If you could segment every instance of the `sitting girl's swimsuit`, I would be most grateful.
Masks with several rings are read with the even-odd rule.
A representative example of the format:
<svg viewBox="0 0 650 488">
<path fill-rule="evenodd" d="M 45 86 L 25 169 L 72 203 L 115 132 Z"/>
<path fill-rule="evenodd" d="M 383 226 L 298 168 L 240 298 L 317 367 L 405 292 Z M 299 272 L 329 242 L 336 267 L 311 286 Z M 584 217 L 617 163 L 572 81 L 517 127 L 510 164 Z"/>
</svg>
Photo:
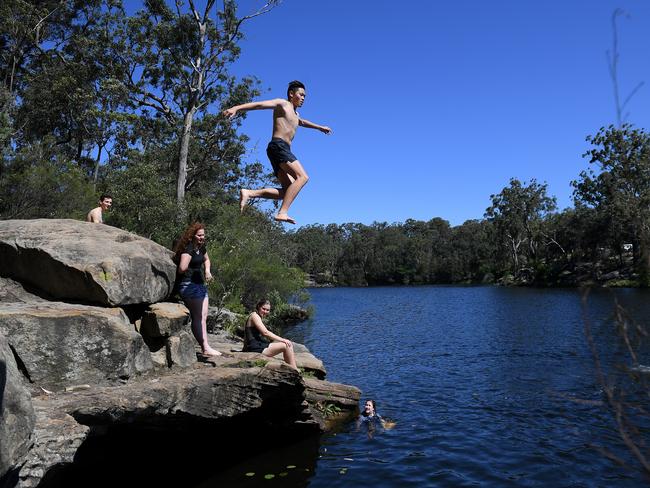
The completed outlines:
<svg viewBox="0 0 650 488">
<path fill-rule="evenodd" d="M 255 352 L 260 353 L 268 346 L 268 342 L 266 342 L 258 329 L 253 325 L 251 325 L 251 317 L 250 315 L 244 328 L 244 343 L 243 352 Z"/>
</svg>

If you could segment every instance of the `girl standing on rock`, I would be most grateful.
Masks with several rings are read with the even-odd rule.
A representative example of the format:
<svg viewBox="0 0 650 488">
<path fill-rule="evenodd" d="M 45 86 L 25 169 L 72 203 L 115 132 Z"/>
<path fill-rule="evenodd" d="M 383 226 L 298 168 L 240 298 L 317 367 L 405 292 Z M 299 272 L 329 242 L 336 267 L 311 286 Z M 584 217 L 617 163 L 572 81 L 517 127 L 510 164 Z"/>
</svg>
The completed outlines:
<svg viewBox="0 0 650 488">
<path fill-rule="evenodd" d="M 220 352 L 210 347 L 207 337 L 208 294 L 206 284 L 213 279 L 210 270 L 210 262 L 205 245 L 206 233 L 204 225 L 196 221 L 188 227 L 175 247 L 175 261 L 178 265 L 177 274 L 178 290 L 190 312 L 192 324 L 192 331 L 201 348 L 202 354 L 209 357 L 214 356 L 221 356 Z"/>
<path fill-rule="evenodd" d="M 262 319 L 270 313 L 271 307 L 270 301 L 266 299 L 261 299 L 256 306 L 256 310 L 250 314 L 245 325 L 244 332 L 244 343 L 243 352 L 257 352 L 269 357 L 282 353 L 286 363 L 294 369 L 298 370 L 296 363 L 292 342 L 277 335 L 270 331 L 264 324 Z M 270 343 L 263 338 L 268 338 L 276 342 Z"/>
</svg>

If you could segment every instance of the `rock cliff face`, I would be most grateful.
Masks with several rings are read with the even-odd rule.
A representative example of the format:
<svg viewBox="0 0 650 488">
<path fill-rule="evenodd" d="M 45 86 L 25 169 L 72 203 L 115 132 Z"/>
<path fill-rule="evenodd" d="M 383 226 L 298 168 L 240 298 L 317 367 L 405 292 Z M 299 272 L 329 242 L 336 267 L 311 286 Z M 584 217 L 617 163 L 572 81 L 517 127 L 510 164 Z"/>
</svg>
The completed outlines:
<svg viewBox="0 0 650 488">
<path fill-rule="evenodd" d="M 197 347 L 188 323 L 189 312 L 181 303 L 165 302 L 171 292 L 175 270 L 169 251 L 146 239 L 103 225 L 64 220 L 37 220 L 29 221 L 0 221 L 0 459 L 0 486 L 99 486 L 92 469 L 86 473 L 79 466 L 95 451 L 101 465 L 116 450 L 98 450 L 105 438 L 125 449 L 142 441 L 142 450 L 157 452 L 159 436 L 187 443 L 181 452 L 189 465 L 194 463 L 214 436 L 253 436 L 260 432 L 277 432 L 286 439 L 319 433 L 356 414 L 360 392 L 357 388 L 325 382 L 326 368 L 303 346 L 296 344 L 297 365 L 313 377 L 305 379 L 280 360 L 241 351 L 241 344 L 214 321 L 211 345 L 225 354 L 209 361 L 198 362 Z M 178 486 L 188 480 L 162 476 L 156 483 L 161 486 Z M 192 471 L 195 483 L 201 479 L 192 465 L 176 469 Z M 162 451 L 151 456 L 159 461 L 166 462 Z"/>
<path fill-rule="evenodd" d="M 31 399 L 23 378 L 19 371 L 8 343 L 4 336 L 0 333 L 0 479 L 11 475 L 10 471 L 15 470 L 17 465 L 24 459 L 30 448 L 32 440 L 32 434 L 35 422 L 35 417 Z"/>
<path fill-rule="evenodd" d="M 27 379 L 47 389 L 62 389 L 69 385 L 79 383 L 104 383 L 122 378 L 126 378 L 153 368 L 151 355 L 144 342 L 143 337 L 135 331 L 121 308 L 104 308 L 53 302 L 37 302 L 33 303 L 5 303 L 0 310 L 0 332 L 8 337 L 24 365 Z"/>
<path fill-rule="evenodd" d="M 175 274 L 175 267 L 171 259 L 171 251 L 147 239 L 109 226 L 64 219 L 37 219 L 33 220 L 12 220 L 0 221 L 0 268 L 2 275 L 36 287 L 56 299 L 91 303 L 109 306 L 120 306 L 161 301 L 172 292 Z"/>
</svg>

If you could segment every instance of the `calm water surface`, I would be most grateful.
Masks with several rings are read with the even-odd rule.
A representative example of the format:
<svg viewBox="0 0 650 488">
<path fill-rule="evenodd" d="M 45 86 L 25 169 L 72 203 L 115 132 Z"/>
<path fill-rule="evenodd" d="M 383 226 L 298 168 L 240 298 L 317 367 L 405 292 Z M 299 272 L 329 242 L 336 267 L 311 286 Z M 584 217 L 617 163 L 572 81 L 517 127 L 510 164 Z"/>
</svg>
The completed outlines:
<svg viewBox="0 0 650 488">
<path fill-rule="evenodd" d="M 237 466 L 203 486 L 217 486 L 231 483 L 243 486 L 370 486 L 374 487 L 521 486 L 622 487 L 646 485 L 647 481 L 639 474 L 616 465 L 597 451 L 596 445 L 629 460 L 617 436 L 609 413 L 603 405 L 604 394 L 596 378 L 593 358 L 587 345 L 579 291 L 571 290 L 510 289 L 494 287 L 326 288 L 310 290 L 316 313 L 312 321 L 298 326 L 285 335 L 308 346 L 326 364 L 329 380 L 359 386 L 365 398 L 375 398 L 379 413 L 397 421 L 395 429 L 369 434 L 350 425 L 340 432 L 271 453 Z M 605 366 L 624 362 L 624 352 L 611 327 L 614 293 L 600 290 L 589 296 L 587 314 Z M 638 319 L 650 318 L 650 292 L 638 290 L 618 290 L 616 295 Z M 274 479 L 264 480 L 264 474 L 275 474 Z"/>
</svg>

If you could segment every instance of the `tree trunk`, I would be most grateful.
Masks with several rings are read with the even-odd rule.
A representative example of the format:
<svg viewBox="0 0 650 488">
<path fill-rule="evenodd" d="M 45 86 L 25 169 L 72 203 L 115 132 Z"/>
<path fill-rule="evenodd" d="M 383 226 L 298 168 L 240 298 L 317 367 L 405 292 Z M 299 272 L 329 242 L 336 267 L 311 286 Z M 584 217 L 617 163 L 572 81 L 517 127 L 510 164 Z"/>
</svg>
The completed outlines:
<svg viewBox="0 0 650 488">
<path fill-rule="evenodd" d="M 103 144 L 99 144 L 98 146 L 98 150 L 93 173 L 93 191 L 94 189 L 95 191 L 98 178 L 98 173 L 100 164 L 101 156 L 102 151 L 104 146 Z"/>
<path fill-rule="evenodd" d="M 641 234 L 638 239 L 638 244 L 634 243 L 634 255 L 635 259 L 638 245 L 638 259 L 635 264 L 636 269 L 639 276 L 639 282 L 642 287 L 650 287 L 650 240 L 648 237 L 647 232 L 642 229 Z"/>
<path fill-rule="evenodd" d="M 177 189 L 177 202 L 180 208 L 183 206 L 185 197 L 185 190 L 187 179 L 187 164 L 191 131 L 195 109 L 193 108 L 185 114 L 180 141 L 180 146 L 178 160 Z"/>
</svg>

